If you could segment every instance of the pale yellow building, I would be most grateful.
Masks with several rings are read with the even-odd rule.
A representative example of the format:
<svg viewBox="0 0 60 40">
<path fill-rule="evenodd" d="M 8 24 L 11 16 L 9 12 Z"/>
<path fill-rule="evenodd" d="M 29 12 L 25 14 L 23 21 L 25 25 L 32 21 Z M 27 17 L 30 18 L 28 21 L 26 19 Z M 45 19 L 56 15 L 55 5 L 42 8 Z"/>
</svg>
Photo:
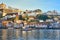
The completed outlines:
<svg viewBox="0 0 60 40">
<path fill-rule="evenodd" d="M 15 8 L 14 10 L 14 8 L 10 9 L 10 8 L 5 5 L 7 4 L 1 3 L 0 6 L 0 11 L 4 17 L 7 13 L 19 13 L 21 10 Z"/>
</svg>

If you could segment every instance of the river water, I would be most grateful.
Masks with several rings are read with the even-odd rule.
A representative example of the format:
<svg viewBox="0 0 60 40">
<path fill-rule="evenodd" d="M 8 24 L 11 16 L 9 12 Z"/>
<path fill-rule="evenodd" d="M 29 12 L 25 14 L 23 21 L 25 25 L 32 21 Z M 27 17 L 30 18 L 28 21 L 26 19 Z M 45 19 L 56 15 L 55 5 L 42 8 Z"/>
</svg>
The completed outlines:
<svg viewBox="0 0 60 40">
<path fill-rule="evenodd" d="M 30 31 L 22 31 L 19 29 L 0 29 L 0 40 L 60 40 L 60 30 L 58 28 L 57 30 L 55 29 L 56 30 L 50 29 L 39 29 L 41 30 L 38 29 Z"/>
</svg>

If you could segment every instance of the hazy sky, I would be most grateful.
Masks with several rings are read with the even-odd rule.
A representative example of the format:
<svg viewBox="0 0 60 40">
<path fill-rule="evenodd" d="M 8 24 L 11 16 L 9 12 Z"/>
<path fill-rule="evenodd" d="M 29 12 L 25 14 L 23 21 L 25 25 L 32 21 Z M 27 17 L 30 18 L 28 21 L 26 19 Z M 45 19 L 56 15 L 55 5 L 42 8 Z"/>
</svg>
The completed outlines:
<svg viewBox="0 0 60 40">
<path fill-rule="evenodd" d="M 60 11 L 60 0 L 0 0 L 0 3 L 2 3 L 2 2 L 6 4 L 8 6 L 15 7 L 13 8 L 18 8 L 23 10 L 30 9 L 30 10 L 39 9 L 44 10 L 42 11 L 54 10 Z"/>
</svg>

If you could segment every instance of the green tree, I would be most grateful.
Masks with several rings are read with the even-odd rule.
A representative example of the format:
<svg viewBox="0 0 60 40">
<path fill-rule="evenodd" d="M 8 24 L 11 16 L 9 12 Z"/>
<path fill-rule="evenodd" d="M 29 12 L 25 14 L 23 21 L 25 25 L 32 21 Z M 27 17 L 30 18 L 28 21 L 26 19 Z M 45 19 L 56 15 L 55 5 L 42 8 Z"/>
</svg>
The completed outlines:
<svg viewBox="0 0 60 40">
<path fill-rule="evenodd" d="M 19 20 L 23 20 L 22 15 L 19 15 Z"/>
<path fill-rule="evenodd" d="M 0 16 L 1 19 L 3 17 L 1 13 Z"/>
<path fill-rule="evenodd" d="M 46 15 L 37 15 L 36 18 L 40 20 L 44 20 L 44 22 L 47 18 L 48 19 L 50 18 Z"/>
<path fill-rule="evenodd" d="M 39 9 L 35 9 L 37 10 L 34 10 L 34 12 L 41 12 L 43 11 Z"/>
<path fill-rule="evenodd" d="M 24 17 L 25 21 L 28 21 L 29 18 L 27 14 L 26 15 L 25 19 Z"/>
<path fill-rule="evenodd" d="M 19 15 L 19 20 L 26 20 L 27 21 L 29 19 L 27 14 L 23 19 L 22 15 Z"/>
</svg>

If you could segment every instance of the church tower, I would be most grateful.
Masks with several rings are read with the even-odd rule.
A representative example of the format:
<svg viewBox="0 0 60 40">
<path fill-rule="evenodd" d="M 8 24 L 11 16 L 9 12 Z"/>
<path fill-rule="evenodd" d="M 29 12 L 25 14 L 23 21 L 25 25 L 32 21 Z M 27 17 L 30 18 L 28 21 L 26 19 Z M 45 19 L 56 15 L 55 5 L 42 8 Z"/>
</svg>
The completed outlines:
<svg viewBox="0 0 60 40">
<path fill-rule="evenodd" d="M 5 9 L 6 7 L 7 6 L 3 3 L 0 4 L 0 9 Z"/>
<path fill-rule="evenodd" d="M 6 14 L 4 11 L 5 11 L 6 5 L 3 3 L 1 3 L 0 6 L 0 13 L 1 11 L 0 15 L 1 14 L 4 16 Z M 4 15 L 3 15 L 3 14 L 4 14 Z"/>
</svg>

